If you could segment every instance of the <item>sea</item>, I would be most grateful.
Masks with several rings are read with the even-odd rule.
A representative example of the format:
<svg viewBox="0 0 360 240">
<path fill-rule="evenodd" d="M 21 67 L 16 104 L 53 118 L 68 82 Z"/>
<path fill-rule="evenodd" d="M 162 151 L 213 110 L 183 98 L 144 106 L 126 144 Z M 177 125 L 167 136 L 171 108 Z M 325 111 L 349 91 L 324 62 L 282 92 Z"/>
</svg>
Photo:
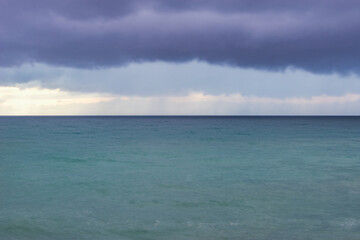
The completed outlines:
<svg viewBox="0 0 360 240">
<path fill-rule="evenodd" d="M 0 117 L 0 240 L 180 240 L 223 240 L 360 240 L 360 117 L 334 117 L 202 116 L 88 116 L 77 117 Z"/>
</svg>

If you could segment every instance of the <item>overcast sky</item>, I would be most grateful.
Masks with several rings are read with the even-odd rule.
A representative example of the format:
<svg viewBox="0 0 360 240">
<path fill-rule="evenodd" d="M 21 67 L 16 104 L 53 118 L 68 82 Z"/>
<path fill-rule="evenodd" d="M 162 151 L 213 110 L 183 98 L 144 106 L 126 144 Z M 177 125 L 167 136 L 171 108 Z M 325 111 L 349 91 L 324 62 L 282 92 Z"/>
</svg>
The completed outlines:
<svg viewBox="0 0 360 240">
<path fill-rule="evenodd" d="M 25 114 L 191 114 L 295 114 L 330 115 L 337 114 L 360 115 L 360 1 L 354 0 L 256 0 L 103 0 L 0 0 L 0 115 Z"/>
</svg>

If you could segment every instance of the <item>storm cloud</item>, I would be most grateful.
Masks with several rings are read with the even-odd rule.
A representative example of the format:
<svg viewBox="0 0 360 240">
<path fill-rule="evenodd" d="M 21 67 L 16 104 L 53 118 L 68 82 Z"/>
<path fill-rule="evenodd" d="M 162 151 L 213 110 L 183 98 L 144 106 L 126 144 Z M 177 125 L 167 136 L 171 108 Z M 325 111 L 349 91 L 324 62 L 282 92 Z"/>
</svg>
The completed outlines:
<svg viewBox="0 0 360 240">
<path fill-rule="evenodd" d="M 120 66 L 134 62 L 164 61 L 173 62 L 182 62 L 194 60 L 205 61 L 209 63 L 262 69 L 277 70 L 293 67 L 315 72 L 360 73 L 360 1 L 346 0 L 291 1 L 287 0 L 184 0 L 180 1 L 170 0 L 103 0 L 61 0 L 0 0 L 0 66 L 13 66 L 33 62 L 79 68 L 96 68 Z"/>
</svg>

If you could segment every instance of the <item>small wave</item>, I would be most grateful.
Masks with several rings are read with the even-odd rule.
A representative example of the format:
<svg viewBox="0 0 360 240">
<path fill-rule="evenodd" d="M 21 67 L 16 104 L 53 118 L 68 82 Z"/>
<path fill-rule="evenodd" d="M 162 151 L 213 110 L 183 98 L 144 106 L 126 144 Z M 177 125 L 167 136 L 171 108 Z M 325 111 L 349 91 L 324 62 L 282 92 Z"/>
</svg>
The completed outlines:
<svg viewBox="0 0 360 240">
<path fill-rule="evenodd" d="M 360 226 L 360 220 L 352 218 L 347 218 L 343 220 L 338 222 L 337 225 L 345 229 L 349 230 L 357 228 Z"/>
</svg>

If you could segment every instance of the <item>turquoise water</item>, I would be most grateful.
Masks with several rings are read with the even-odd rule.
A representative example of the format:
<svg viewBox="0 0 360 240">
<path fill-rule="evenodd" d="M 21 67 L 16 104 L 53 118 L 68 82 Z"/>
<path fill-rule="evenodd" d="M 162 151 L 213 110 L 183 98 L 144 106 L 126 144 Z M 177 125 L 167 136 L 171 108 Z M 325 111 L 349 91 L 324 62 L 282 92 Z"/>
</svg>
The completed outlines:
<svg viewBox="0 0 360 240">
<path fill-rule="evenodd" d="M 28 117 L 0 117 L 0 240 L 55 239 L 105 239 L 172 239 L 205 239 L 294 240 L 298 239 L 319 240 L 360 239 L 360 118 L 353 117 Z"/>
</svg>

